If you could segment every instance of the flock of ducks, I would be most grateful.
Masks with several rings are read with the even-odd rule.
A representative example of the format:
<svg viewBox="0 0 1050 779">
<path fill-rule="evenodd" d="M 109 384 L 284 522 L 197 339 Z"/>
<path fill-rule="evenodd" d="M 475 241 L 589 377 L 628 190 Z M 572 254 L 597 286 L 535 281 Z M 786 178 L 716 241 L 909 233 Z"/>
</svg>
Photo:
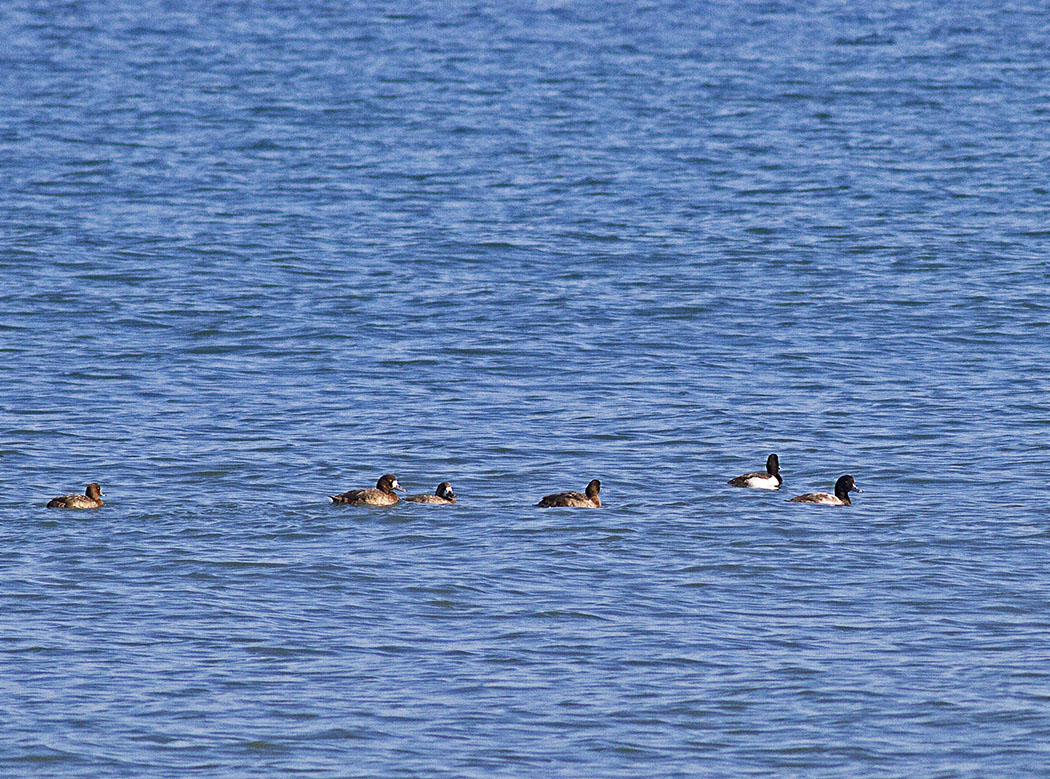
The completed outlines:
<svg viewBox="0 0 1050 779">
<path fill-rule="evenodd" d="M 330 496 L 333 503 L 360 506 L 387 506 L 397 504 L 401 499 L 396 493 L 404 490 L 394 474 L 384 474 L 378 481 L 375 488 L 357 489 Z M 540 507 L 567 507 L 600 508 L 602 504 L 599 495 L 601 485 L 599 479 L 593 479 L 587 485 L 583 493 L 572 491 L 546 495 L 536 505 Z M 727 484 L 737 487 L 768 490 L 779 490 L 783 482 L 781 475 L 778 455 L 769 454 L 764 472 L 747 473 L 730 479 Z M 836 506 L 852 505 L 848 492 L 861 492 L 852 475 L 843 475 L 836 482 L 833 494 L 821 492 L 808 493 L 791 498 L 789 502 Z M 104 503 L 101 499 L 102 492 L 99 483 L 93 482 L 87 486 L 85 495 L 74 494 L 56 497 L 47 503 L 47 508 L 62 508 L 85 509 L 101 507 Z M 457 503 L 451 484 L 446 481 L 439 483 L 434 493 L 408 496 L 402 500 L 423 504 L 444 505 Z"/>
<path fill-rule="evenodd" d="M 808 493 L 791 498 L 788 502 L 807 503 L 835 506 L 851 505 L 849 492 L 863 492 L 856 484 L 853 476 L 848 474 L 840 477 L 836 482 L 833 494 L 822 492 Z M 727 483 L 732 486 L 755 489 L 778 490 L 783 482 L 780 471 L 778 454 L 772 453 L 767 459 L 765 472 L 748 473 L 730 479 Z"/>
<path fill-rule="evenodd" d="M 334 496 L 329 496 L 332 501 L 337 504 L 383 506 L 397 504 L 400 499 L 395 491 L 405 491 L 398 481 L 397 477 L 391 474 L 385 474 L 379 479 L 375 488 L 351 490 Z M 440 482 L 434 494 L 422 494 L 404 497 L 404 501 L 429 504 L 451 504 L 458 503 L 449 482 Z"/>
<path fill-rule="evenodd" d="M 336 504 L 385 506 L 396 504 L 401 500 L 395 492 L 404 490 L 399 483 L 397 477 L 392 474 L 385 474 L 379 479 L 375 488 L 353 490 L 329 497 Z M 558 493 L 545 496 L 536 505 L 540 507 L 601 507 L 600 493 L 600 481 L 595 478 L 587 485 L 585 493 L 573 492 Z M 404 501 L 429 504 L 453 504 L 457 502 L 450 483 L 446 481 L 439 484 L 434 494 L 422 494 L 405 497 Z"/>
</svg>

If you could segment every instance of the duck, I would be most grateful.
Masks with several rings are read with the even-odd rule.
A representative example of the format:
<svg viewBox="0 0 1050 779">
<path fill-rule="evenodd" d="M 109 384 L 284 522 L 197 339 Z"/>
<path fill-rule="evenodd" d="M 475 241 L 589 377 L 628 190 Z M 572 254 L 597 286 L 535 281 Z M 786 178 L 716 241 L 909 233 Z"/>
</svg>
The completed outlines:
<svg viewBox="0 0 1050 779">
<path fill-rule="evenodd" d="M 334 496 L 329 496 L 334 503 L 339 504 L 380 506 L 393 505 L 399 502 L 399 497 L 395 494 L 396 490 L 405 491 L 394 474 L 385 474 L 379 478 L 375 488 L 351 490 Z"/>
<path fill-rule="evenodd" d="M 730 479 L 727 484 L 738 487 L 769 490 L 778 490 L 783 482 L 780 472 L 778 455 L 774 453 L 769 455 L 766 462 L 766 471 L 761 473 L 748 473 Z"/>
<path fill-rule="evenodd" d="M 836 482 L 833 495 L 821 492 L 804 494 L 793 498 L 787 502 L 811 503 L 823 505 L 838 506 L 852 505 L 848 492 L 854 491 L 859 493 L 863 491 L 856 485 L 853 475 L 842 475 Z"/>
<path fill-rule="evenodd" d="M 597 508 L 602 506 L 599 494 L 601 484 L 598 479 L 592 479 L 585 488 L 585 494 L 573 491 L 548 495 L 543 497 L 537 505 L 539 507 L 586 507 Z"/>
<path fill-rule="evenodd" d="M 103 494 L 99 483 L 93 482 L 86 486 L 86 495 L 72 494 L 56 497 L 47 502 L 46 507 L 51 508 L 88 509 L 102 507 L 104 503 L 99 496 Z"/>
<path fill-rule="evenodd" d="M 446 481 L 440 483 L 433 494 L 422 494 L 405 497 L 404 501 L 427 504 L 453 504 L 457 503 L 456 497 L 450 483 Z"/>
</svg>

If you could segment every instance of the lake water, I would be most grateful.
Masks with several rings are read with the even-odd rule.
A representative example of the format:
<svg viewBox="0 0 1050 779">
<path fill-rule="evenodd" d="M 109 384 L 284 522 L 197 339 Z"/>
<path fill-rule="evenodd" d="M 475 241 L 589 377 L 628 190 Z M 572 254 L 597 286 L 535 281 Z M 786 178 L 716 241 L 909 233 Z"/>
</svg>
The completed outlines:
<svg viewBox="0 0 1050 779">
<path fill-rule="evenodd" d="M 899 3 L 865 11 L 848 2 L 650 3 L 152 2 L 10 3 L 0 12 L 0 698 L 0 774 L 7 776 L 307 776 L 1032 775 L 1050 771 L 1050 481 L 1050 226 L 1050 11 L 1017 2 Z M 372 484 L 389 471 L 414 494 L 451 481 L 459 506 L 332 507 L 326 495 Z M 830 487 L 845 472 L 863 488 L 850 509 L 788 504 L 789 496 Z M 581 488 L 602 479 L 602 511 L 534 508 L 545 493 Z M 787 480 L 780 493 L 732 489 L 726 479 L 761 467 L 775 450 Z M 91 512 L 46 511 L 47 499 L 101 481 L 108 505 Z"/>
</svg>

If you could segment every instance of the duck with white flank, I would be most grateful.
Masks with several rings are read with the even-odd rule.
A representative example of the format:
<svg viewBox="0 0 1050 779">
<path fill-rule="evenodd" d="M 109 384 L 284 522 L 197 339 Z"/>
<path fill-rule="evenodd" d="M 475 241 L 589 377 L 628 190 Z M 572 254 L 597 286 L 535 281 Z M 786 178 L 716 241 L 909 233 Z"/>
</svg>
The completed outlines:
<svg viewBox="0 0 1050 779">
<path fill-rule="evenodd" d="M 748 473 L 735 477 L 726 483 L 737 487 L 770 490 L 776 490 L 780 488 L 783 482 L 780 472 L 778 455 L 774 453 L 767 458 L 766 467 L 766 472 L 758 473 Z"/>
</svg>

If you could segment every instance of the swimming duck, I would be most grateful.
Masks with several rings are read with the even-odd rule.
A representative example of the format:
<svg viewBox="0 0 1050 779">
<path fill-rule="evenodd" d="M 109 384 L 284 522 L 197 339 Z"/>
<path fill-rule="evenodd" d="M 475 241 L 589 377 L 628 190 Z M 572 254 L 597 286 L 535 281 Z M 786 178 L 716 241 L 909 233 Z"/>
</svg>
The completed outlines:
<svg viewBox="0 0 1050 779">
<path fill-rule="evenodd" d="M 779 489 L 783 481 L 780 474 L 779 460 L 777 455 L 774 453 L 769 455 L 766 462 L 766 472 L 760 473 L 748 473 L 733 478 L 726 483 L 730 485 L 739 487 L 770 490 L 775 490 Z"/>
<path fill-rule="evenodd" d="M 405 501 L 428 504 L 452 504 L 457 503 L 451 484 L 447 481 L 439 484 L 436 489 L 434 494 L 424 494 L 409 496 L 404 499 Z"/>
<path fill-rule="evenodd" d="M 97 508 L 103 506 L 104 504 L 100 497 L 103 493 L 101 491 L 100 484 L 94 482 L 87 485 L 85 495 L 76 494 L 72 494 L 56 497 L 50 500 L 45 506 L 49 508 L 69 508 L 82 509 Z"/>
<path fill-rule="evenodd" d="M 539 507 L 601 507 L 601 501 L 599 496 L 600 482 L 597 478 L 588 483 L 584 494 L 575 491 L 553 494 L 543 497 L 537 505 Z"/>
<path fill-rule="evenodd" d="M 384 474 L 377 482 L 376 488 L 352 490 L 333 496 L 329 496 L 334 503 L 342 504 L 383 506 L 396 504 L 399 500 L 394 490 L 404 490 L 399 483 L 396 476 L 389 474 Z"/>
<path fill-rule="evenodd" d="M 848 493 L 851 491 L 862 492 L 855 482 L 852 475 L 843 475 L 837 480 L 834 490 L 834 495 L 826 493 L 810 493 L 791 498 L 789 502 L 811 503 L 823 505 L 837 506 L 852 505 Z"/>
</svg>

